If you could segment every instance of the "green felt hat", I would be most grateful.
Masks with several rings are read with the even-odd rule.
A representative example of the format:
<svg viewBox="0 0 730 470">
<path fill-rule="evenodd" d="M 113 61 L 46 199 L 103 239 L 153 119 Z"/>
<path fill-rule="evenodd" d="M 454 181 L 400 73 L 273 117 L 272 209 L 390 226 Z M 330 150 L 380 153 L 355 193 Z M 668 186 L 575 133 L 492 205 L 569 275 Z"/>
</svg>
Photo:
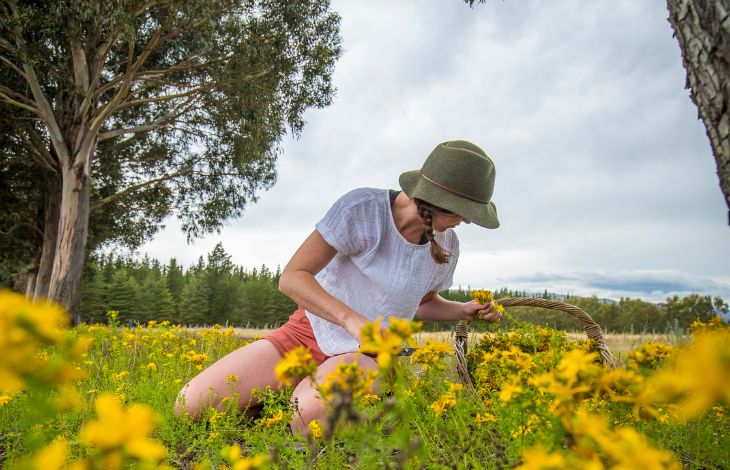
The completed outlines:
<svg viewBox="0 0 730 470">
<path fill-rule="evenodd" d="M 399 183 L 404 192 L 411 198 L 417 198 L 436 206 L 453 212 L 481 226 L 493 229 L 500 226 L 495 205 L 491 200 L 494 188 L 495 176 L 495 168 L 492 161 L 481 148 L 467 141 L 457 140 L 439 144 L 428 157 L 420 170 L 409 171 L 400 175 Z"/>
</svg>

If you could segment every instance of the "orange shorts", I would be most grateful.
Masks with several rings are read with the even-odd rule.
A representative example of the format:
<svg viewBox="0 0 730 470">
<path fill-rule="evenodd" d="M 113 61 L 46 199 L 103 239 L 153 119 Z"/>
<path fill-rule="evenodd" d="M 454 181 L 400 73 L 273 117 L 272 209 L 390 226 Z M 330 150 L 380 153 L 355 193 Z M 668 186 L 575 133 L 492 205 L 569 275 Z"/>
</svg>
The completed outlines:
<svg viewBox="0 0 730 470">
<path fill-rule="evenodd" d="M 272 343 L 283 354 L 299 346 L 305 346 L 310 352 L 315 362 L 319 365 L 330 357 L 324 354 L 320 349 L 317 343 L 309 320 L 305 314 L 304 308 L 300 307 L 290 316 L 287 323 L 272 332 L 264 338 Z"/>
</svg>

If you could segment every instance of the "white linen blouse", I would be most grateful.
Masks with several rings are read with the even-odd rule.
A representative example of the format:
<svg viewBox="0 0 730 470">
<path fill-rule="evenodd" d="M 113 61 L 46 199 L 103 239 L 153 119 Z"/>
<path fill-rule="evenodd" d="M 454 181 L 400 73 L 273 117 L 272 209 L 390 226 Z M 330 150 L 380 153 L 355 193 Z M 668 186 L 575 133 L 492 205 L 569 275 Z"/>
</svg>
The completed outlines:
<svg viewBox="0 0 730 470">
<path fill-rule="evenodd" d="M 349 192 L 336 201 L 326 214 L 316 225 L 317 230 L 328 244 L 336 249 L 337 253 L 327 266 L 316 275 L 316 279 L 327 292 L 370 320 L 382 317 L 386 326 L 390 316 L 412 320 L 422 299 L 427 293 L 440 291 L 451 287 L 459 252 L 458 238 L 452 228 L 442 232 L 433 231 L 436 241 L 452 255 L 446 264 L 437 264 L 431 257 L 429 244 L 419 245 L 407 241 L 396 228 L 391 209 L 389 193 L 386 189 L 360 188 Z M 310 312 L 306 311 L 319 347 L 328 356 L 356 351 L 359 346 L 358 341 L 341 327 Z"/>
</svg>

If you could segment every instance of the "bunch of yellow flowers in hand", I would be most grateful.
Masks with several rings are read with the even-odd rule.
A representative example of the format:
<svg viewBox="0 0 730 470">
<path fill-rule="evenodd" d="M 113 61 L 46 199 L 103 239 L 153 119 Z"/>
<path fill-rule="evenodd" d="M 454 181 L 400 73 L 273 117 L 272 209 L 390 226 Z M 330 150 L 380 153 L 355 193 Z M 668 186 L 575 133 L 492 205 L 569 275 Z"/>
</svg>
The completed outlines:
<svg viewBox="0 0 730 470">
<path fill-rule="evenodd" d="M 493 311 L 496 311 L 500 313 L 504 313 L 505 311 L 504 307 L 499 303 L 495 301 L 492 292 L 489 290 L 476 289 L 478 290 L 472 290 L 471 293 L 472 300 L 480 304 L 486 305 L 493 301 Z M 478 315 L 478 311 L 477 313 L 474 315 Z"/>
</svg>

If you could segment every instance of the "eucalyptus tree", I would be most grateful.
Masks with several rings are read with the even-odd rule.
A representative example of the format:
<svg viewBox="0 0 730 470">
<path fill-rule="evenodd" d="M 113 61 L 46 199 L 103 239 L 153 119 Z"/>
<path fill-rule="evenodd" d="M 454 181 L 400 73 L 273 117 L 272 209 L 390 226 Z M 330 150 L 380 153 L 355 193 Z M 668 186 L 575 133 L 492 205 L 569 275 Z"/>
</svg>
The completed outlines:
<svg viewBox="0 0 730 470">
<path fill-rule="evenodd" d="M 297 136 L 304 127 L 303 114 L 306 109 L 330 104 L 334 91 L 331 81 L 334 64 L 340 53 L 339 17 L 329 9 L 328 0 L 59 0 L 35 1 L 1 0 L 0 11 L 0 104 L 13 112 L 12 139 L 25 149 L 24 158 L 38 170 L 56 175 L 58 187 L 43 188 L 49 200 L 59 208 L 55 221 L 45 221 L 38 279 L 47 285 L 47 297 L 65 304 L 73 315 L 78 304 L 79 288 L 91 217 L 100 216 L 93 244 L 111 240 L 134 245 L 152 234 L 166 215 L 176 212 L 189 239 L 218 229 L 225 220 L 240 215 L 247 204 L 255 202 L 257 193 L 273 185 L 280 140 L 288 129 Z"/>
<path fill-rule="evenodd" d="M 668 0 L 669 19 L 682 52 L 684 66 L 687 72 L 686 86 L 691 90 L 691 97 L 698 109 L 700 118 L 704 124 L 716 162 L 717 172 L 721 189 L 728 209 L 728 224 L 730 224 L 730 21 L 730 0 Z"/>
</svg>

